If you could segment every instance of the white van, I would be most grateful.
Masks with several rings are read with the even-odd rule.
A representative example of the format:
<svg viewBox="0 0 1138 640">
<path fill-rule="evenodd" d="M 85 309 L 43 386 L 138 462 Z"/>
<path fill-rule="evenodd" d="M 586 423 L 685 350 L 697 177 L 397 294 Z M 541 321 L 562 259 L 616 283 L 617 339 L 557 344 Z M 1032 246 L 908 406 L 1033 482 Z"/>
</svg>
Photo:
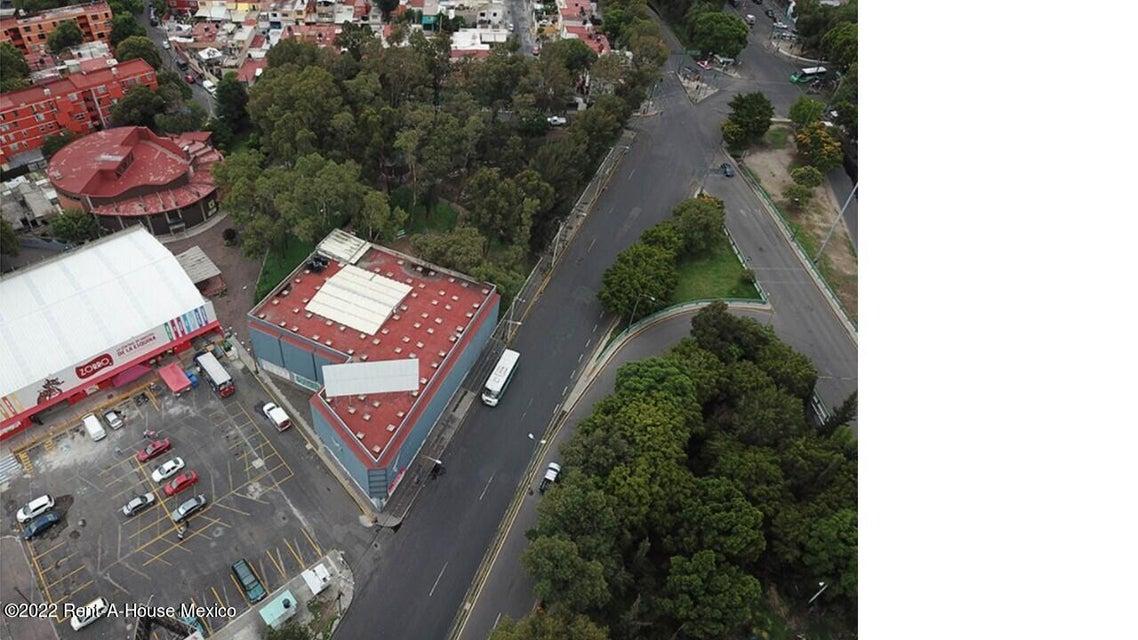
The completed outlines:
<svg viewBox="0 0 1138 640">
<path fill-rule="evenodd" d="M 202 80 L 202 87 L 208 92 L 212 95 L 216 95 L 216 86 L 214 82 L 208 79 Z"/>
<path fill-rule="evenodd" d="M 92 440 L 97 441 L 104 439 L 106 436 L 106 432 L 98 418 L 93 414 L 88 414 L 82 418 L 83 425 L 88 435 Z"/>
</svg>

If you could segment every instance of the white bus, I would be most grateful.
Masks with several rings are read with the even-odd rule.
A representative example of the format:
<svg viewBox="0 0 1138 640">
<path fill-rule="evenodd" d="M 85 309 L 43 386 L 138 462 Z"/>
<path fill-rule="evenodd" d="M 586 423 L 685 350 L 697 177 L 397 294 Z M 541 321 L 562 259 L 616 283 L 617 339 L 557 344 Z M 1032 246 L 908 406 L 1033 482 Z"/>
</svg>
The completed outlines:
<svg viewBox="0 0 1138 640">
<path fill-rule="evenodd" d="M 827 71 L 826 67 L 816 67 L 804 68 L 793 74 L 790 77 L 791 82 L 797 84 L 805 84 L 817 79 L 825 78 Z"/>
<path fill-rule="evenodd" d="M 223 398 L 230 396 L 236 391 L 231 377 L 214 355 L 209 352 L 204 352 L 196 356 L 195 360 L 207 380 L 216 393 Z"/>
<path fill-rule="evenodd" d="M 485 404 L 492 407 L 498 404 L 503 393 L 515 373 L 520 353 L 506 348 L 495 366 L 486 383 L 481 398 Z"/>
</svg>

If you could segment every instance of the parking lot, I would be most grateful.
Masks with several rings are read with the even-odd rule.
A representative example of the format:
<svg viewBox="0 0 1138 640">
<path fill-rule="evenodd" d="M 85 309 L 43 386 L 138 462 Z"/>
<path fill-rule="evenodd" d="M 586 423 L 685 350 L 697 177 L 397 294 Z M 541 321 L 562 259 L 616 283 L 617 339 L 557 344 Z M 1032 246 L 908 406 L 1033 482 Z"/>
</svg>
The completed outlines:
<svg viewBox="0 0 1138 640">
<path fill-rule="evenodd" d="M 279 433 L 260 412 L 260 404 L 268 397 L 261 385 L 234 362 L 225 362 L 237 385 L 237 394 L 221 400 L 204 381 L 178 398 L 156 386 L 150 396 L 126 397 L 117 406 L 126 418 L 121 430 L 107 430 L 107 438 L 95 443 L 77 426 L 16 455 L 31 472 L 11 480 L 1 499 L 8 528 L 18 535 L 15 511 L 30 498 L 46 493 L 54 496 L 63 521 L 43 535 L 25 543 L 34 577 L 45 602 L 82 604 L 101 596 L 113 603 L 144 602 L 161 605 L 234 608 L 239 616 L 249 606 L 228 567 L 237 560 L 245 557 L 270 593 L 334 547 L 349 551 L 369 533 L 359 522 L 360 511 L 315 455 L 298 427 Z M 179 456 L 186 463 L 181 472 L 196 471 L 199 481 L 171 497 L 162 490 L 169 480 L 153 481 L 152 469 Z M 121 637 L 133 621 L 108 618 L 81 632 L 88 638 Z M 178 505 L 200 493 L 209 501 L 180 525 L 171 518 Z M 173 447 L 151 460 L 139 463 L 135 454 L 155 439 L 170 438 Z M 157 502 L 129 519 L 121 509 L 134 496 L 154 492 Z M 211 634 L 224 626 L 228 617 L 204 614 L 200 624 Z M 60 615 L 60 637 L 76 636 Z"/>
</svg>

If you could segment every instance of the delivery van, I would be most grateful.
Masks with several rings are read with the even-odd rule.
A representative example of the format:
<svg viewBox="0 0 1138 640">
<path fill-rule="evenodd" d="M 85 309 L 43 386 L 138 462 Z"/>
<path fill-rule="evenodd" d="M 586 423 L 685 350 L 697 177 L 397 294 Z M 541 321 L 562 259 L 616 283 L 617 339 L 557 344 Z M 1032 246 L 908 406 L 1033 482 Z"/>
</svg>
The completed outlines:
<svg viewBox="0 0 1138 640">
<path fill-rule="evenodd" d="M 97 417 L 93 414 L 88 414 L 82 418 L 82 423 L 89 437 L 94 441 L 103 440 L 106 436 L 106 431 Z"/>
</svg>

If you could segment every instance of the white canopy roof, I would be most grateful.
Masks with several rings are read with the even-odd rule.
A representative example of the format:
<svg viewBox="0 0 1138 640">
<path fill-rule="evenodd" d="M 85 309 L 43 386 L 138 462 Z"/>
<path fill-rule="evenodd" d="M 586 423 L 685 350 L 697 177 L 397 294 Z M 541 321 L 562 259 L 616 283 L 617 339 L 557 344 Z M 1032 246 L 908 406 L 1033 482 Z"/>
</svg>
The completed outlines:
<svg viewBox="0 0 1138 640">
<path fill-rule="evenodd" d="M 417 390 L 419 381 L 419 359 L 396 360 L 325 365 L 322 368 L 326 395 L 331 397 Z"/>
<path fill-rule="evenodd" d="M 348 264 L 325 282 L 305 307 L 307 311 L 369 335 L 375 334 L 391 314 L 394 308 L 410 292 L 411 287 L 405 284 Z"/>
<path fill-rule="evenodd" d="M 206 304 L 172 253 L 139 225 L 1 278 L 0 283 L 0 396 L 6 395 L 96 356 L 109 349 Z"/>
</svg>

